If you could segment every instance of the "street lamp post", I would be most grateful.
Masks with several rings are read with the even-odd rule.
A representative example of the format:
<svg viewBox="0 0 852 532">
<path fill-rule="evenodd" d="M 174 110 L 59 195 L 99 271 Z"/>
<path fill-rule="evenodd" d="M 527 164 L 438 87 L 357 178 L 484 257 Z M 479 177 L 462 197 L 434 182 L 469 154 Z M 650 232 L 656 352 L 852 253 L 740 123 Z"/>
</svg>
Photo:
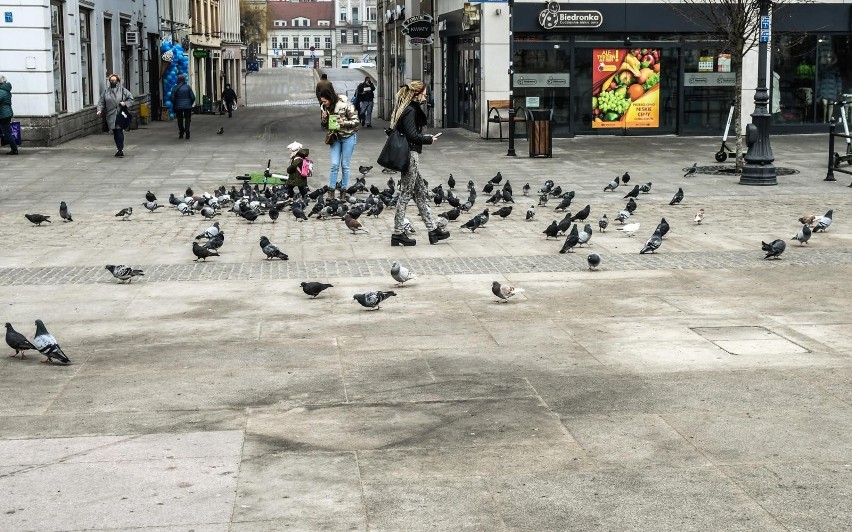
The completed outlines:
<svg viewBox="0 0 852 532">
<path fill-rule="evenodd" d="M 514 78 L 514 65 L 513 67 L 514 51 L 513 14 L 514 0 L 508 0 L 509 47 L 509 61 L 508 65 L 509 85 L 509 103 L 508 118 L 509 122 L 508 127 L 508 147 L 507 156 L 516 156 L 515 147 L 515 107 L 513 98 Z"/>
<path fill-rule="evenodd" d="M 746 137 L 748 150 L 745 156 L 746 163 L 743 168 L 739 184 L 747 185 L 768 186 L 777 184 L 777 178 L 776 169 L 772 163 L 774 159 L 769 137 L 769 129 L 770 115 L 768 106 L 769 102 L 769 92 L 767 86 L 768 44 L 771 33 L 769 9 L 772 4 L 771 0 L 759 0 L 759 14 L 760 20 L 758 54 L 758 86 L 754 96 L 755 109 L 752 115 L 752 123 L 746 127 Z"/>
</svg>

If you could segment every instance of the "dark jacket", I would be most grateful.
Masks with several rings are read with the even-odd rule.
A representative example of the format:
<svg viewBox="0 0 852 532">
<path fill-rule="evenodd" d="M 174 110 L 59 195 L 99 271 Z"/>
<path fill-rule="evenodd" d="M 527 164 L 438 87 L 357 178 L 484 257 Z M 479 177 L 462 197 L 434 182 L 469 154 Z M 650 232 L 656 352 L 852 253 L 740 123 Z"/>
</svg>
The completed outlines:
<svg viewBox="0 0 852 532">
<path fill-rule="evenodd" d="M 419 104 L 412 102 L 397 121 L 396 128 L 405 135 L 409 143 L 410 149 L 418 153 L 422 153 L 422 145 L 426 144 L 430 145 L 434 142 L 431 135 L 423 135 L 422 130 L 428 121 L 426 115 Z"/>
<path fill-rule="evenodd" d="M 294 155 L 287 169 L 288 177 L 287 185 L 292 186 L 307 186 L 307 178 L 301 175 L 300 169 L 303 159 L 304 158 L 309 156 L 309 149 L 306 148 L 302 148 Z"/>
<path fill-rule="evenodd" d="M 371 83 L 369 85 L 365 82 L 363 82 L 357 86 L 356 92 L 356 96 L 359 101 L 374 101 L 375 85 Z"/>
<path fill-rule="evenodd" d="M 237 95 L 232 88 L 225 88 L 222 93 L 222 99 L 229 103 L 235 102 L 237 99 Z"/>
<path fill-rule="evenodd" d="M 172 101 L 174 110 L 191 110 L 196 99 L 195 95 L 191 87 L 185 82 L 174 87 L 172 91 L 171 100 Z"/>
<path fill-rule="evenodd" d="M 12 85 L 8 81 L 0 84 L 0 119 L 8 119 L 13 117 L 12 104 L 12 93 L 11 95 Z"/>
</svg>

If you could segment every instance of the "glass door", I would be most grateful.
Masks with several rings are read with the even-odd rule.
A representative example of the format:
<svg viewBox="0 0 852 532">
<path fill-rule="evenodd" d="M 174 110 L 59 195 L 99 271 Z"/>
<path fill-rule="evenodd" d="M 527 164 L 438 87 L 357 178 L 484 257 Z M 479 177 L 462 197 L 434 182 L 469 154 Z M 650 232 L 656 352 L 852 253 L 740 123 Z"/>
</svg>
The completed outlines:
<svg viewBox="0 0 852 532">
<path fill-rule="evenodd" d="M 514 63 L 515 68 L 514 87 L 515 106 L 520 106 L 530 111 L 541 110 L 553 110 L 553 136 L 565 137 L 570 135 L 570 88 L 572 81 L 569 76 L 570 68 L 570 56 L 569 47 L 561 44 L 520 42 L 515 44 Z"/>
<path fill-rule="evenodd" d="M 480 107 L 479 102 L 481 69 L 479 43 L 473 38 L 461 38 L 457 43 L 454 88 L 455 103 L 454 108 L 454 125 L 478 132 L 480 128 Z"/>
</svg>

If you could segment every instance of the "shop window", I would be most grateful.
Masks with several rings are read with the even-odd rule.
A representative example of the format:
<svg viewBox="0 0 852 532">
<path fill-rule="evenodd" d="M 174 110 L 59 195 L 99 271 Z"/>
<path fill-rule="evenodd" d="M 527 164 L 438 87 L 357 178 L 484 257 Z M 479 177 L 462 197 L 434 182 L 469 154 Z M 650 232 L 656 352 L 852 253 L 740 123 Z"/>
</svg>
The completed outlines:
<svg viewBox="0 0 852 532">
<path fill-rule="evenodd" d="M 683 51 L 684 69 L 684 76 L 681 81 L 684 93 L 683 132 L 720 133 L 725 126 L 732 101 L 736 94 L 736 71 L 738 67 L 734 62 L 732 54 L 721 43 L 714 47 L 706 47 L 706 41 L 703 46 L 686 47 Z"/>
<path fill-rule="evenodd" d="M 81 57 L 81 67 L 80 71 L 82 88 L 83 103 L 84 107 L 93 105 L 92 69 L 91 30 L 91 20 L 92 10 L 80 9 L 80 28 L 79 32 Z"/>
<path fill-rule="evenodd" d="M 51 11 L 51 28 L 52 42 L 53 64 L 53 73 L 55 108 L 56 112 L 61 112 L 67 109 L 64 56 L 64 29 L 62 5 L 60 2 L 54 1 L 50 5 Z"/>
</svg>

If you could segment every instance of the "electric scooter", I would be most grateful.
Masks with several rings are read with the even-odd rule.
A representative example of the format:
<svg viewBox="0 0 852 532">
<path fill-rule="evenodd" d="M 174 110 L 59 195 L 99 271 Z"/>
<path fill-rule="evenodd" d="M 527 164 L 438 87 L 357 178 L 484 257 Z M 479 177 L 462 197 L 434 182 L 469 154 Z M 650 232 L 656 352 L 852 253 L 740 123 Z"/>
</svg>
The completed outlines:
<svg viewBox="0 0 852 532">
<path fill-rule="evenodd" d="M 729 156 L 733 157 L 737 156 L 733 148 L 728 147 L 726 143 L 733 117 L 735 102 L 733 99 L 730 103 L 729 112 L 725 129 L 723 134 L 721 147 L 719 151 L 715 153 L 715 160 L 720 163 L 726 161 Z"/>
<path fill-rule="evenodd" d="M 835 102 L 835 107 L 840 107 L 840 116 L 846 138 L 846 143 L 847 147 L 846 154 L 841 156 L 838 152 L 834 152 L 834 167 L 838 167 L 844 161 L 851 165 L 852 165 L 852 138 L 849 137 L 850 133 L 845 108 L 846 110 L 846 105 L 852 104 L 852 95 L 844 94 L 840 101 Z"/>
</svg>

